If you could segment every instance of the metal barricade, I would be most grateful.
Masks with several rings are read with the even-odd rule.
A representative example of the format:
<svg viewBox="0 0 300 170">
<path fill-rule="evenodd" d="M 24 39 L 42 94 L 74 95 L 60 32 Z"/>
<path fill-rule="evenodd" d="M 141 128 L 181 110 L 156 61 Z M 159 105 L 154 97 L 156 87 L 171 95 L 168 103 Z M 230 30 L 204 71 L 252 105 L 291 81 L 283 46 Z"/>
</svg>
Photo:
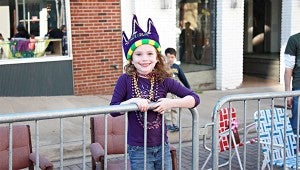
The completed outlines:
<svg viewBox="0 0 300 170">
<path fill-rule="evenodd" d="M 246 129 L 246 124 L 250 122 L 254 122 L 253 117 L 255 111 L 259 111 L 265 108 L 273 109 L 278 106 L 286 109 L 287 111 L 287 97 L 296 97 L 300 96 L 300 91 L 290 91 L 288 92 L 274 92 L 260 93 L 238 94 L 225 96 L 219 99 L 215 105 L 212 117 L 213 121 L 212 140 L 212 169 L 218 169 L 219 161 L 219 155 L 220 157 L 219 150 L 219 131 L 218 131 L 220 123 L 219 116 L 219 112 L 222 107 L 239 107 L 239 109 L 243 110 L 242 114 L 236 114 L 243 119 L 244 123 L 243 128 Z M 247 169 L 246 165 L 247 159 L 246 146 L 244 146 L 243 153 L 243 165 L 242 169 Z M 260 169 L 261 163 L 261 156 L 260 151 L 255 155 L 251 155 L 251 157 L 257 157 L 257 169 Z M 229 165 L 228 169 L 232 169 L 232 156 L 230 153 L 229 156 Z M 297 148 L 299 148 L 299 135 L 297 136 Z M 229 134 L 234 132 L 232 132 L 231 123 L 229 129 Z M 272 163 L 273 159 L 271 157 L 271 162 L 270 164 L 272 170 L 273 168 Z M 229 153 L 234 149 L 229 147 Z M 246 140 L 246 136 L 244 135 L 243 138 L 244 142 Z M 258 140 L 257 145 L 259 149 L 260 143 Z M 271 146 L 273 146 L 273 139 L 271 142 Z M 298 126 L 299 124 L 299 115 L 298 117 Z M 300 107 L 298 105 L 298 113 Z M 299 151 L 297 149 L 297 156 Z M 247 133 L 244 130 L 244 134 Z M 286 170 L 286 165 L 284 167 Z M 231 138 L 231 135 L 228 136 Z M 228 119 L 231 120 L 231 118 Z M 299 131 L 298 129 L 298 135 Z M 231 139 L 228 140 L 231 141 Z"/>
<path fill-rule="evenodd" d="M 34 166 L 38 169 L 39 165 L 40 139 L 40 121 L 54 119 L 59 119 L 60 142 L 59 147 L 60 151 L 59 160 L 60 169 L 63 169 L 64 165 L 64 123 L 63 119 L 70 118 L 78 118 L 82 117 L 82 135 L 82 169 L 86 169 L 86 160 L 87 154 L 86 147 L 87 143 L 86 138 L 86 117 L 95 115 L 104 114 L 106 115 L 110 113 L 120 112 L 124 112 L 126 116 L 129 111 L 137 111 L 138 107 L 134 104 L 129 104 L 127 105 L 101 106 L 97 107 L 75 109 L 57 110 L 51 111 L 29 112 L 9 114 L 0 114 L 0 125 L 8 124 L 9 128 L 9 169 L 12 170 L 12 132 L 13 124 L 21 122 L 34 122 L 35 132 L 34 136 L 35 144 L 34 148 L 36 153 L 37 160 L 37 164 Z M 192 169 L 198 169 L 199 158 L 199 140 L 198 131 L 199 127 L 198 122 L 198 113 L 196 109 L 190 109 L 192 116 Z M 145 112 L 144 121 L 144 126 L 147 126 L 147 112 Z M 146 139 L 147 128 L 144 127 L 145 131 L 144 145 L 147 145 Z M 181 151 L 179 151 L 179 165 L 181 165 Z M 150 109 L 152 110 L 155 103 L 150 103 Z M 179 139 L 179 149 L 181 149 L 181 139 Z M 105 168 L 107 168 L 107 158 L 105 161 Z M 126 121 L 125 126 L 128 127 L 128 122 Z M 125 135 L 125 141 L 127 141 L 127 135 Z M 146 169 L 146 163 L 144 163 L 144 169 Z M 127 158 L 127 154 L 125 154 L 125 158 Z M 104 125 L 107 126 L 107 121 Z M 162 130 L 164 132 L 164 125 Z M 49 125 L 49 127 L 54 125 Z M 126 149 L 127 145 L 127 143 L 125 147 Z M 143 160 L 146 162 L 146 159 Z M 164 137 L 162 140 L 164 141 Z M 164 124 L 164 118 L 163 121 Z"/>
</svg>

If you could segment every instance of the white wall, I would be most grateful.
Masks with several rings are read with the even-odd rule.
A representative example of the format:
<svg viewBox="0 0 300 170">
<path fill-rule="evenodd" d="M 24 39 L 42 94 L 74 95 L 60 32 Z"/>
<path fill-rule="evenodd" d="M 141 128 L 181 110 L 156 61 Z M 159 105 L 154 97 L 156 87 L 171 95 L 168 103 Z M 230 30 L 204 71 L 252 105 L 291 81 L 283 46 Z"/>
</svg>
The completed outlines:
<svg viewBox="0 0 300 170">
<path fill-rule="evenodd" d="M 0 17 L 1 15 L 0 20 L 1 25 L 0 28 L 0 34 L 1 32 L 5 40 L 7 40 L 7 38 L 10 38 L 10 19 L 9 10 L 9 6 L 0 6 Z"/>
<path fill-rule="evenodd" d="M 151 1 L 147 0 L 132 0 L 134 1 L 121 0 L 122 24 L 122 30 L 125 31 L 128 38 L 131 36 L 132 28 L 132 15 L 136 13 L 139 23 L 140 27 L 145 31 L 147 31 L 147 24 L 148 18 L 151 18 L 157 30 L 159 35 L 162 52 L 164 55 L 164 50 L 169 47 L 172 47 L 176 49 L 176 35 L 177 37 L 176 30 L 176 0 L 171 0 L 171 9 L 161 9 L 161 0 L 155 0 Z M 122 58 L 126 61 L 125 57 Z"/>
<path fill-rule="evenodd" d="M 231 8 L 231 1 L 217 1 L 217 17 L 216 54 L 216 88 L 222 90 L 230 89 L 234 89 L 238 87 L 242 84 L 243 78 L 243 34 L 244 4 L 244 0 L 237 0 L 237 5 L 235 8 Z"/>
</svg>

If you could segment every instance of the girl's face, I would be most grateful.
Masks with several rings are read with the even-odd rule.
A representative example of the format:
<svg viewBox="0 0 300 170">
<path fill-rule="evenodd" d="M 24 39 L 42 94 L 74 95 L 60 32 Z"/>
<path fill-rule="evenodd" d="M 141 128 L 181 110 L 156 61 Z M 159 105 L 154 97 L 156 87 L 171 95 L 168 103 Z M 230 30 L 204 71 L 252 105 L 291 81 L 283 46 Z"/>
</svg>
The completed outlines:
<svg viewBox="0 0 300 170">
<path fill-rule="evenodd" d="M 157 58 L 157 54 L 156 49 L 151 45 L 145 44 L 140 46 L 133 52 L 132 59 L 132 63 L 135 67 L 138 73 L 143 74 L 147 74 L 151 73 L 155 66 L 158 61 Z"/>
</svg>

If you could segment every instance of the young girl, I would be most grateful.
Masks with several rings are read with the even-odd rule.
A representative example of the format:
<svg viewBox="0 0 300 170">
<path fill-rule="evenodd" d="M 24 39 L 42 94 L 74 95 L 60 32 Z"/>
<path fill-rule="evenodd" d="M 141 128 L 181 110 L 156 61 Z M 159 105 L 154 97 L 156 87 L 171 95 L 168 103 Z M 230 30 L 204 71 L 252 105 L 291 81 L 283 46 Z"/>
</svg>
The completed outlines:
<svg viewBox="0 0 300 170">
<path fill-rule="evenodd" d="M 148 110 L 150 102 L 157 102 L 155 109 L 148 111 L 147 122 L 147 170 L 162 169 L 162 147 L 164 147 L 164 169 L 168 170 L 172 169 L 169 145 L 168 144 L 167 131 L 165 130 L 164 135 L 165 143 L 162 145 L 162 114 L 173 107 L 193 108 L 197 106 L 200 101 L 199 96 L 189 89 L 183 86 L 175 80 L 171 78 L 171 74 L 167 71 L 163 57 L 160 53 L 159 37 L 151 19 L 148 19 L 148 29 L 145 33 L 139 26 L 136 16 L 134 14 L 132 22 L 132 35 L 129 40 L 123 31 L 123 48 L 128 61 L 128 63 L 125 67 L 125 73 L 120 76 L 115 87 L 111 102 L 111 105 L 128 104 L 135 103 L 138 107 L 140 111 L 128 112 L 128 149 L 131 167 L 132 170 L 139 169 L 144 166 L 144 112 Z M 179 98 L 173 99 L 165 98 L 169 92 L 178 96 Z M 112 113 L 112 116 L 117 116 L 121 113 Z"/>
</svg>

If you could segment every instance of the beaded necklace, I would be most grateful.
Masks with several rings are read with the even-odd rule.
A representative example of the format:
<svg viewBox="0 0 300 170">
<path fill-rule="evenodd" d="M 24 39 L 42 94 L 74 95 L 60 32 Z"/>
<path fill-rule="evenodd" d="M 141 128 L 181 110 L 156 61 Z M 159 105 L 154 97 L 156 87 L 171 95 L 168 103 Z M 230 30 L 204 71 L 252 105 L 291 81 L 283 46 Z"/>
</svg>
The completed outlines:
<svg viewBox="0 0 300 170">
<path fill-rule="evenodd" d="M 142 77 L 145 77 L 150 78 L 150 86 L 149 93 L 147 99 L 151 100 L 149 101 L 154 101 L 154 93 L 157 93 L 157 88 L 158 86 L 156 81 L 155 80 L 155 75 L 151 74 L 153 75 L 147 75 Z M 132 83 L 133 95 L 134 96 L 138 98 L 142 98 L 140 90 L 138 86 L 138 79 L 136 74 L 134 74 L 132 79 L 133 85 Z M 161 125 L 161 119 L 159 114 L 156 114 L 156 118 L 155 120 L 151 122 L 147 122 L 147 129 L 156 129 L 160 127 Z M 143 127 L 144 127 L 144 114 L 138 111 L 136 111 L 136 115 L 138 120 L 139 125 Z M 155 85 L 156 83 L 156 87 L 155 89 Z"/>
<path fill-rule="evenodd" d="M 133 78 L 133 87 L 135 95 L 135 97 L 140 98 L 142 98 L 139 87 L 138 86 L 138 80 L 136 75 L 134 75 Z M 150 88 L 148 98 L 151 102 L 154 98 L 154 90 L 155 76 L 151 76 L 150 79 Z"/>
</svg>

